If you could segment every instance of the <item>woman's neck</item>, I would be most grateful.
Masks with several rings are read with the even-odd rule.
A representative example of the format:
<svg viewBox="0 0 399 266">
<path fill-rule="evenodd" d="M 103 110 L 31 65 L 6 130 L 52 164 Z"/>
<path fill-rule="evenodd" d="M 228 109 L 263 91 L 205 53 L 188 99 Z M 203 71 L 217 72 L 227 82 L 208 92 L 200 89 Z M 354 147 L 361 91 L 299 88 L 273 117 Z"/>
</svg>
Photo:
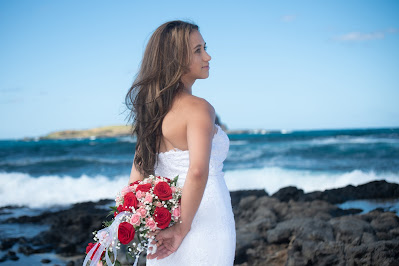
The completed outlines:
<svg viewBox="0 0 399 266">
<path fill-rule="evenodd" d="M 184 91 L 192 95 L 192 87 L 195 82 L 195 78 L 194 80 L 187 80 L 183 78 L 185 77 L 182 77 L 182 82 L 184 86 Z"/>
</svg>

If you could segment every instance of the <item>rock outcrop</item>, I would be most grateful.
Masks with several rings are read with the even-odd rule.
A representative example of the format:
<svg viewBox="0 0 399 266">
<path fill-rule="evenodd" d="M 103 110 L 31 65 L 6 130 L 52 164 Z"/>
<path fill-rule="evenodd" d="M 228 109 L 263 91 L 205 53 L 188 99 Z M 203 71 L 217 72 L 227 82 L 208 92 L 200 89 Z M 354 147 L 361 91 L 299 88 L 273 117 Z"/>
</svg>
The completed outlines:
<svg viewBox="0 0 399 266">
<path fill-rule="evenodd" d="M 356 187 L 350 186 L 344 188 L 306 194 L 294 187 L 283 188 L 271 197 L 263 190 L 241 191 L 231 192 L 233 209 L 236 223 L 237 243 L 235 265 L 285 265 L 289 266 L 312 265 L 399 265 L 399 218 L 395 213 L 377 209 L 365 214 L 358 214 L 362 211 L 357 209 L 343 210 L 333 204 L 351 199 L 398 198 L 398 185 L 380 180 Z M 55 212 L 47 212 L 37 216 L 24 216 L 6 219 L 3 223 L 24 224 L 49 224 L 49 230 L 32 238 L 0 238 L 0 250 L 4 251 L 0 262 L 18 260 L 18 254 L 48 253 L 54 252 L 70 259 L 67 265 L 82 265 L 86 245 L 92 241 L 92 232 L 101 229 L 109 210 L 104 207 L 114 204 L 112 200 L 104 200 L 95 203 L 91 202 L 75 204 L 71 208 Z M 140 265 L 144 265 L 144 259 Z"/>
</svg>

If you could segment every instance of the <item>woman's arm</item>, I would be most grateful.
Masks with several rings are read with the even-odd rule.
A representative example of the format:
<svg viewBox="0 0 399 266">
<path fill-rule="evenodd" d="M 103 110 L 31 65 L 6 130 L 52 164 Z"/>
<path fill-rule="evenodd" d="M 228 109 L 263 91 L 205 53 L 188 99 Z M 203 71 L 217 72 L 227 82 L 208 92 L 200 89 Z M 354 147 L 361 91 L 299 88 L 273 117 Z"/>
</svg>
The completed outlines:
<svg viewBox="0 0 399 266">
<path fill-rule="evenodd" d="M 177 250 L 185 236 L 190 231 L 192 222 L 200 204 L 208 178 L 209 172 L 209 165 L 214 129 L 215 113 L 213 107 L 203 99 L 197 100 L 195 104 L 190 106 L 190 112 L 186 112 L 189 116 L 187 119 L 187 140 L 189 152 L 190 164 L 183 189 L 181 203 L 181 215 L 180 220 L 183 221 L 167 229 L 160 231 L 156 237 L 158 241 L 158 248 L 156 253 L 148 256 L 149 259 L 156 258 L 161 259 L 168 256 Z"/>
<path fill-rule="evenodd" d="M 213 108 L 210 104 L 203 100 L 199 105 L 194 112 L 190 114 L 190 118 L 187 122 L 187 140 L 189 152 L 190 163 L 185 183 L 183 189 L 181 204 L 181 224 L 184 235 L 186 235 L 190 229 L 194 217 L 200 204 L 208 178 L 209 172 L 209 165 L 214 129 L 215 113 Z"/>
</svg>

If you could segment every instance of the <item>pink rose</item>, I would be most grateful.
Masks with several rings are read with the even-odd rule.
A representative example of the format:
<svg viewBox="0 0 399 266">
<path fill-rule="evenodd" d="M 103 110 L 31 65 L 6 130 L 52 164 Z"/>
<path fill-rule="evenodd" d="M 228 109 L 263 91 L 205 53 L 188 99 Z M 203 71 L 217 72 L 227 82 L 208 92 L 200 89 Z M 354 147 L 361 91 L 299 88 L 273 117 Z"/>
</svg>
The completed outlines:
<svg viewBox="0 0 399 266">
<path fill-rule="evenodd" d="M 146 195 L 141 191 L 139 189 L 136 193 L 136 197 L 139 198 L 141 198 Z"/>
<path fill-rule="evenodd" d="M 155 221 L 151 218 L 148 218 L 146 221 L 146 225 L 151 231 L 155 231 L 156 229 L 156 225 Z"/>
<path fill-rule="evenodd" d="M 121 191 L 122 196 L 123 196 L 128 193 L 131 192 L 130 187 L 124 187 Z"/>
<path fill-rule="evenodd" d="M 157 206 L 155 207 L 162 207 L 162 203 L 158 201 L 157 201 L 155 205 Z"/>
<path fill-rule="evenodd" d="M 149 193 L 147 192 L 145 197 L 145 201 L 149 203 L 151 203 L 153 199 L 153 196 Z"/>
<path fill-rule="evenodd" d="M 176 207 L 178 208 L 173 209 L 173 215 L 176 219 L 180 217 L 180 207 Z"/>
<path fill-rule="evenodd" d="M 147 214 L 147 210 L 144 208 L 142 207 L 138 209 L 137 212 L 141 217 L 145 217 Z"/>
<path fill-rule="evenodd" d="M 130 223 L 137 226 L 140 225 L 140 214 L 136 213 L 134 214 L 133 214 L 130 220 Z"/>
<path fill-rule="evenodd" d="M 171 189 L 173 194 L 174 193 L 176 192 L 176 187 L 172 186 Z"/>
</svg>

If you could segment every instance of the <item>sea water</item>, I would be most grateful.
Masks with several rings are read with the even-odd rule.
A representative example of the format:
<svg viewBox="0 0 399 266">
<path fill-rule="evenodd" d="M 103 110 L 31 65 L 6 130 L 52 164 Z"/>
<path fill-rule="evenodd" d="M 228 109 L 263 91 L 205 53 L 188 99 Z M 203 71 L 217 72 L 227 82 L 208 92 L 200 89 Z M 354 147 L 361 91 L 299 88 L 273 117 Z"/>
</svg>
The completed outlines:
<svg viewBox="0 0 399 266">
<path fill-rule="evenodd" d="M 229 134 L 230 144 L 229 152 L 224 164 L 225 178 L 227 185 L 231 191 L 243 189 L 264 189 L 271 194 L 286 186 L 295 186 L 307 192 L 342 187 L 350 184 L 355 185 L 363 184 L 373 180 L 385 180 L 389 182 L 399 183 L 399 128 L 379 129 L 331 130 L 295 131 L 255 131 L 238 134 Z M 135 149 L 135 139 L 130 137 L 120 137 L 116 138 L 96 138 L 65 140 L 0 140 L 0 207 L 9 205 L 42 208 L 53 206 L 62 206 L 79 202 L 113 198 L 120 189 L 128 183 Z"/>
<path fill-rule="evenodd" d="M 255 131 L 237 134 L 229 134 L 230 148 L 227 158 L 224 163 L 225 178 L 228 188 L 232 191 L 243 189 L 265 189 L 270 195 L 285 186 L 295 186 L 307 192 L 362 184 L 375 180 L 385 180 L 389 182 L 399 183 L 399 128 L 394 128 L 380 129 L 289 131 Z M 24 215 L 37 215 L 45 210 L 58 210 L 74 203 L 104 199 L 112 199 L 128 182 L 135 149 L 135 139 L 129 137 L 107 138 L 91 138 L 85 139 L 61 140 L 0 140 L 0 206 L 20 206 L 0 209 L 0 222 L 12 217 Z M 49 228 L 45 225 L 24 225 L 0 223 L 0 238 L 25 236 L 29 238 Z M 399 200 L 387 201 L 377 201 L 365 200 L 342 203 L 340 208 L 361 208 L 365 212 L 380 207 L 399 213 Z M 53 263 L 63 263 L 62 259 L 52 253 L 27 256 L 18 253 L 20 260 L 12 264 L 25 266 L 27 262 L 40 264 L 41 258 L 50 258 Z M 0 252 L 0 256 L 4 256 L 5 252 Z"/>
</svg>

